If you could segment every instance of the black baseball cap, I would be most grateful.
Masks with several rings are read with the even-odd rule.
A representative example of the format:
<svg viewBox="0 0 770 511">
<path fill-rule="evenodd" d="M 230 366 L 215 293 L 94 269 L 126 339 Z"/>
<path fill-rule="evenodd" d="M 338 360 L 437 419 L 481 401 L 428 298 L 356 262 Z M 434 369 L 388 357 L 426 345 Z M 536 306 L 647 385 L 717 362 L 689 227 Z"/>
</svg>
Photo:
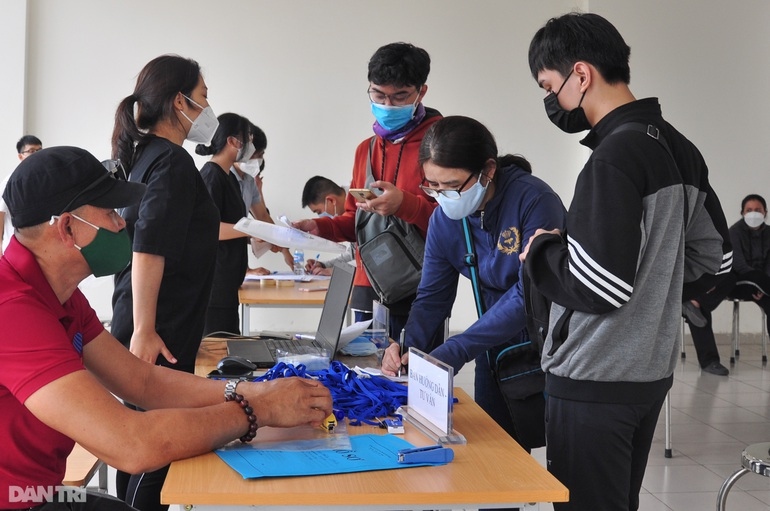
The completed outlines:
<svg viewBox="0 0 770 511">
<path fill-rule="evenodd" d="M 74 210 L 84 205 L 115 209 L 139 203 L 147 187 L 143 184 L 119 180 L 89 152 L 81 148 L 69 146 L 58 146 L 44 149 L 32 154 L 20 163 L 9 178 L 3 196 L 11 215 L 13 227 L 18 228 L 33 226 L 50 220 L 52 216 Z"/>
</svg>

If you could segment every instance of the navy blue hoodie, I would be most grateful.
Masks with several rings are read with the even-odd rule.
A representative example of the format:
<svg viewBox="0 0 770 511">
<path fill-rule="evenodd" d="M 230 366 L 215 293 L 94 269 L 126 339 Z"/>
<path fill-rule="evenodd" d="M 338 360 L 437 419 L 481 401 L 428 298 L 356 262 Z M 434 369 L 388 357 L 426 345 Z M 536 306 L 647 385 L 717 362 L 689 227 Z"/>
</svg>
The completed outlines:
<svg viewBox="0 0 770 511">
<path fill-rule="evenodd" d="M 486 313 L 463 333 L 451 337 L 430 354 L 455 368 L 455 374 L 467 363 L 491 348 L 517 341 L 526 335 L 524 328 L 526 322 L 522 290 L 519 281 L 520 262 L 519 257 L 529 238 L 538 229 L 565 228 L 565 209 L 559 197 L 546 183 L 517 166 L 499 168 L 494 177 L 495 194 L 482 211 L 473 213 L 469 218 L 478 262 L 480 284 Z M 463 259 L 467 251 L 461 220 L 451 220 L 439 206 L 431 216 L 427 233 L 425 254 L 421 282 L 406 325 L 405 347 L 414 347 L 425 351 L 432 335 L 450 313 L 455 299 L 460 273 L 470 280 L 470 272 Z"/>
</svg>

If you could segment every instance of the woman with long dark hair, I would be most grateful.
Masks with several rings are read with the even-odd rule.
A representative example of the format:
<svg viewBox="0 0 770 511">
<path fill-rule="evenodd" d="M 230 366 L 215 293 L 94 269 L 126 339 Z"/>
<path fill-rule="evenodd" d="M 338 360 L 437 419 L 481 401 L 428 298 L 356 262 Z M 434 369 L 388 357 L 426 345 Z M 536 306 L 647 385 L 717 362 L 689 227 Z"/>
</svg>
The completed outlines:
<svg viewBox="0 0 770 511">
<path fill-rule="evenodd" d="M 527 340 L 525 310 L 519 278 L 520 263 L 519 256 L 524 242 L 538 229 L 564 228 L 565 210 L 558 196 L 547 184 L 532 175 L 529 161 L 518 155 L 499 156 L 495 138 L 483 124 L 468 117 L 450 116 L 436 122 L 427 132 L 420 147 L 419 158 L 425 177 L 423 191 L 439 203 L 429 222 L 421 281 L 405 329 L 405 349 L 413 347 L 426 351 L 431 335 L 451 313 L 460 275 L 471 278 L 466 256 L 468 252 L 463 224 L 466 218 L 475 250 L 480 296 L 486 310 L 480 318 L 462 333 L 450 337 L 430 354 L 453 367 L 456 373 L 468 362 L 475 359 L 475 401 L 525 448 L 537 447 L 544 430 L 543 403 L 542 393 L 526 405 L 527 411 L 540 409 L 540 423 L 535 419 L 533 428 L 509 410 L 492 374 L 496 356 L 504 348 Z M 402 363 L 408 363 L 408 354 L 400 358 L 398 344 L 392 344 L 385 352 L 382 367 L 385 374 L 394 374 Z"/>
<path fill-rule="evenodd" d="M 242 197 L 241 188 L 233 167 L 236 162 L 247 163 L 256 151 L 252 140 L 251 123 L 245 117 L 232 113 L 226 113 L 218 116 L 219 124 L 210 145 L 200 144 L 196 147 L 196 154 L 213 156 L 201 169 L 201 176 L 220 214 L 219 237 L 214 283 L 206 315 L 204 330 L 206 334 L 217 332 L 239 333 L 238 296 L 238 289 L 242 283 L 248 267 L 248 235 L 234 229 L 234 224 L 247 215 L 246 207 Z"/>
<path fill-rule="evenodd" d="M 141 202 L 122 211 L 132 242 L 132 261 L 126 269 L 115 276 L 112 333 L 138 357 L 149 362 L 192 373 L 203 332 L 205 314 L 213 281 L 219 225 L 219 213 L 190 155 L 182 146 L 185 139 L 200 143 L 209 143 L 218 123 L 207 101 L 208 90 L 196 61 L 173 55 L 163 55 L 149 62 L 140 73 L 133 93 L 121 101 L 116 112 L 112 143 L 113 158 L 119 159 L 127 171 L 129 181 L 145 183 L 147 190 Z M 159 494 L 168 466 L 154 472 L 134 475 L 119 472 L 117 480 L 118 496 L 142 511 L 168 508 L 160 505 Z"/>
</svg>

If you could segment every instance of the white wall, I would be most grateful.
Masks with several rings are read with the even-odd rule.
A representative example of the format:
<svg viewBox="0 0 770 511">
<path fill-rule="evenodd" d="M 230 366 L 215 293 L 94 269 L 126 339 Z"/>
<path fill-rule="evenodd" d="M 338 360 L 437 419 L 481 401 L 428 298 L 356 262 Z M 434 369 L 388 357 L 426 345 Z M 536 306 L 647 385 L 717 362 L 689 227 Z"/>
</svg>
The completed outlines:
<svg viewBox="0 0 770 511">
<path fill-rule="evenodd" d="M 248 117 L 266 131 L 268 138 L 264 190 L 272 213 L 301 219 L 310 213 L 300 209 L 300 189 L 307 178 L 320 173 L 345 184 L 349 181 L 354 147 L 371 133 L 372 120 L 365 94 L 367 60 L 380 45 L 401 40 L 426 48 L 433 59 L 425 103 L 446 114 L 467 114 L 485 123 L 497 137 L 500 151 L 527 155 L 536 171 L 569 203 L 575 178 L 587 156 L 576 135 L 565 136 L 548 122 L 542 106 L 543 95 L 529 75 L 526 56 L 531 35 L 549 18 L 579 7 L 605 15 L 617 26 L 632 48 L 632 88 L 639 97 L 660 96 L 665 116 L 698 145 L 711 165 L 713 186 L 720 195 L 730 224 L 737 220 L 740 199 L 750 191 L 770 195 L 768 174 L 759 170 L 768 158 L 768 101 L 761 102 L 767 88 L 770 4 L 762 0 L 619 1 L 435 0 L 376 2 L 372 0 L 268 0 L 187 1 L 12 0 L 13 10 L 29 12 L 26 87 L 6 92 L 6 104 L 27 104 L 22 120 L 13 120 L 15 132 L 5 134 L 7 170 L 15 166 L 12 145 L 25 125 L 47 145 L 72 144 L 87 148 L 99 157 L 108 157 L 113 113 L 118 102 L 132 91 L 137 73 L 148 60 L 167 52 L 198 59 L 210 90 L 209 100 L 216 114 L 233 111 Z M 265 328 L 313 328 L 318 313 L 254 315 L 252 324 Z M 474 320 L 470 288 L 463 285 L 453 316 L 452 329 L 462 328 Z M 109 317 L 110 281 L 102 278 L 86 289 L 101 317 Z M 0 41 L 11 40 L 16 51 L 23 50 L 24 28 L 4 20 L 11 32 Z M 721 307 L 714 320 L 717 330 L 728 331 L 728 317 Z M 744 307 L 744 330 L 760 322 L 750 319 L 755 307 Z M 266 266 L 280 269 L 280 259 L 271 257 Z"/>
<path fill-rule="evenodd" d="M 0 60 L 3 66 L 3 77 L 0 81 L 0 98 L 4 98 L 2 117 L 3 121 L 0 125 L 0 138 L 3 142 L 3 149 L 0 153 L 8 157 L 0 157 L 0 174 L 4 175 L 12 170 L 18 162 L 15 144 L 25 131 L 25 102 L 26 27 L 27 7 L 25 1 L 16 0 L 3 6 L 3 16 L 0 16 Z"/>
</svg>

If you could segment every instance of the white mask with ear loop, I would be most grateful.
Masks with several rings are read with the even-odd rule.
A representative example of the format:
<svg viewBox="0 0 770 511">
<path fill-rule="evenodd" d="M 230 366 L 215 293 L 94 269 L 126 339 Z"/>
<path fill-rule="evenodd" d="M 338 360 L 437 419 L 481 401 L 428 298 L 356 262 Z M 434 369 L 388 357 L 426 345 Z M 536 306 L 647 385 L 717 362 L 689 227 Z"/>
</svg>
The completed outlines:
<svg viewBox="0 0 770 511">
<path fill-rule="evenodd" d="M 182 111 L 179 112 L 192 124 L 185 138 L 192 142 L 202 144 L 209 145 L 219 125 L 219 121 L 210 106 L 204 107 L 199 104 L 190 98 L 183 94 L 183 96 L 196 106 L 202 110 L 197 118 L 193 121 Z"/>
<path fill-rule="evenodd" d="M 258 175 L 263 159 L 261 158 L 257 158 L 255 159 L 251 159 L 247 161 L 243 162 L 239 162 L 240 170 L 252 177 L 256 177 Z"/>
<path fill-rule="evenodd" d="M 765 215 L 760 212 L 756 211 L 748 212 L 743 216 L 745 222 L 749 227 L 754 229 L 762 225 L 764 222 Z"/>
<path fill-rule="evenodd" d="M 248 162 L 256 150 L 252 142 L 248 141 L 240 150 L 239 148 L 238 154 L 236 158 L 236 161 L 241 164 L 241 168 L 244 163 Z"/>
</svg>

